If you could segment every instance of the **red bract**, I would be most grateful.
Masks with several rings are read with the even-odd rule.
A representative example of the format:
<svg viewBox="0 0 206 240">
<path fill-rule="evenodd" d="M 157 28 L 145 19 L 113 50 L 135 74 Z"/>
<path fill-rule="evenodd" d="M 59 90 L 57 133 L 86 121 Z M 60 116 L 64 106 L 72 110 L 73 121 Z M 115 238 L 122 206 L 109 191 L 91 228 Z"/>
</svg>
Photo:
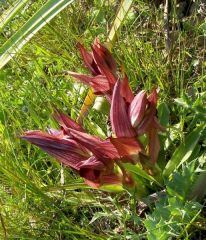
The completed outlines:
<svg viewBox="0 0 206 240">
<path fill-rule="evenodd" d="M 29 131 L 23 134 L 22 138 L 39 147 L 46 152 L 67 166 L 75 170 L 85 179 L 86 183 L 93 187 L 98 187 L 105 183 L 104 180 L 105 178 L 107 184 L 116 182 L 120 183 L 121 177 L 120 175 L 114 173 L 114 159 L 118 158 L 119 154 L 115 148 L 110 142 L 109 140 L 102 140 L 97 137 L 95 137 L 83 132 L 83 129 L 76 123 L 71 119 L 64 114 L 59 112 L 55 112 L 55 117 L 59 122 L 63 129 L 59 131 L 57 130 L 51 130 L 47 133 L 40 131 Z M 69 127 L 73 126 L 73 129 Z"/>
<path fill-rule="evenodd" d="M 121 93 L 121 96 L 125 99 L 127 103 L 131 103 L 131 102 L 134 98 L 134 96 L 130 87 L 129 84 L 127 75 L 126 74 L 122 82 L 121 87 L 121 91 L 120 89 Z"/>
<path fill-rule="evenodd" d="M 88 52 L 84 47 L 83 45 L 79 43 L 78 45 L 80 52 L 82 58 L 84 62 L 86 67 L 88 68 L 92 75 L 93 76 L 90 76 L 73 72 L 69 71 L 68 70 L 68 74 L 80 81 L 92 87 L 94 91 L 95 94 L 100 95 L 107 95 L 108 99 L 110 99 L 114 85 L 115 85 L 117 77 L 117 68 L 116 63 L 113 57 L 107 48 L 102 45 L 97 38 L 96 38 L 94 42 L 91 47 L 92 48 L 92 52 Z"/>
<path fill-rule="evenodd" d="M 137 163 L 139 160 L 139 152 L 142 152 L 143 150 L 143 146 L 139 143 L 137 139 L 133 137 L 128 138 L 124 137 L 120 138 L 110 138 L 111 143 L 114 145 L 118 152 L 121 158 L 117 159 L 124 162 L 126 162 Z"/>
<path fill-rule="evenodd" d="M 50 133 L 46 133 L 41 131 L 28 131 L 21 137 L 24 139 L 39 147 L 43 150 L 63 163 L 67 166 L 71 167 L 74 169 L 79 170 L 79 168 L 78 164 L 80 161 L 88 159 L 90 156 L 89 150 L 88 152 L 87 149 L 80 145 L 74 140 L 70 138 L 63 134 L 55 135 L 51 134 L 51 131 Z"/>
<path fill-rule="evenodd" d="M 93 89 L 95 94 L 98 95 L 102 95 L 102 93 L 106 93 L 110 91 L 111 89 L 111 87 L 106 77 L 102 75 L 98 75 L 94 77 L 76 73 L 74 72 L 69 71 L 68 73 L 73 77 L 87 85 L 91 86 Z"/>
<path fill-rule="evenodd" d="M 131 124 L 133 127 L 137 127 L 141 121 L 143 119 L 146 108 L 147 100 L 147 95 L 145 91 L 143 90 L 136 95 L 134 99 L 131 103 L 129 107 L 129 115 L 131 120 Z"/>
<path fill-rule="evenodd" d="M 112 128 L 113 131 L 117 138 L 118 137 L 134 137 L 136 134 L 135 130 L 136 129 L 132 128 L 128 114 L 127 110 L 128 111 L 126 102 L 124 98 L 122 97 L 121 92 L 121 84 L 120 80 L 118 80 L 114 88 L 114 92 L 113 93 L 111 106 L 110 117 Z"/>
</svg>

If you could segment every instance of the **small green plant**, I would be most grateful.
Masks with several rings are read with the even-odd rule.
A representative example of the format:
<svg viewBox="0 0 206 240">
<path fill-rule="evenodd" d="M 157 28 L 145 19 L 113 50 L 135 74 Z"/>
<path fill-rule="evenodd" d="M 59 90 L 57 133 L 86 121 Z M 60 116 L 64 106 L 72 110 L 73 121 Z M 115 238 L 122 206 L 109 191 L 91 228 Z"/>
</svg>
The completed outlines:
<svg viewBox="0 0 206 240">
<path fill-rule="evenodd" d="M 197 177 L 197 173 L 196 171 L 200 166 L 200 161 L 193 161 L 188 164 L 183 166 L 180 171 L 177 171 L 172 174 L 169 180 L 166 181 L 166 194 L 160 198 L 156 200 L 154 211 L 150 214 L 148 214 L 144 223 L 147 230 L 147 239 L 151 240 L 154 239 L 158 239 L 165 240 L 174 238 L 177 239 L 191 239 L 190 237 L 189 228 L 193 228 L 198 221 L 200 220 L 199 215 L 203 207 L 200 203 L 189 200 L 189 196 L 191 192 L 191 189 Z"/>
</svg>

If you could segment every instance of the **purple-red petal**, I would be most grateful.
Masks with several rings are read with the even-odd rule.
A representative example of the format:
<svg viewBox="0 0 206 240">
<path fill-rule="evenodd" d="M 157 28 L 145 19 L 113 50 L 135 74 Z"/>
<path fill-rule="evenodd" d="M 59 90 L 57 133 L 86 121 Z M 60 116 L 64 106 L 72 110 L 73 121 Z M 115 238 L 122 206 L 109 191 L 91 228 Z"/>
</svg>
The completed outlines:
<svg viewBox="0 0 206 240">
<path fill-rule="evenodd" d="M 111 143 L 114 145 L 118 152 L 120 156 L 124 158 L 124 157 L 130 160 L 137 160 L 139 152 L 143 151 L 143 147 L 141 143 L 139 143 L 137 139 L 133 137 L 134 138 L 110 138 Z"/>
<path fill-rule="evenodd" d="M 140 135 L 141 135 L 147 132 L 153 122 L 153 120 L 155 116 L 156 112 L 157 98 L 157 92 L 155 88 L 154 88 L 151 95 L 148 98 L 149 106 L 143 119 L 139 125 L 137 130 L 137 134 Z"/>
<path fill-rule="evenodd" d="M 96 46 L 92 46 L 93 55 L 96 63 L 102 75 L 105 75 L 108 80 L 110 84 L 111 89 L 114 85 L 116 81 L 116 76 L 110 68 L 103 57 L 102 57 L 100 53 L 100 49 Z"/>
<path fill-rule="evenodd" d="M 94 75 L 95 76 L 100 74 L 100 71 L 99 71 L 97 66 L 93 58 L 93 55 L 85 49 L 83 45 L 79 43 L 78 44 L 78 45 L 80 52 L 82 58 L 87 68 L 91 71 L 92 75 Z"/>
<path fill-rule="evenodd" d="M 61 112 L 57 110 L 58 111 L 55 111 L 53 115 L 56 120 L 63 129 L 67 132 L 68 132 L 68 128 L 70 128 L 80 131 L 84 131 L 82 127 L 68 116 L 62 112 Z"/>
<path fill-rule="evenodd" d="M 157 89 L 155 88 L 153 88 L 152 92 L 148 98 L 148 100 L 149 102 L 154 104 L 156 106 L 158 98 L 158 96 Z"/>
<path fill-rule="evenodd" d="M 63 138 L 64 136 L 64 131 L 62 130 L 57 130 L 52 128 L 48 128 L 47 130 L 49 134 L 59 138 Z"/>
<path fill-rule="evenodd" d="M 124 99 L 121 95 L 120 90 L 121 92 L 121 81 L 120 83 L 119 79 L 115 85 L 113 93 L 111 107 L 110 114 L 110 118 L 113 132 L 115 133 L 116 137 L 133 137 L 136 135 L 135 131 L 132 127 L 129 119 L 127 111 L 127 107 L 126 103 Z"/>
<path fill-rule="evenodd" d="M 87 85 L 90 85 L 90 83 L 93 79 L 94 78 L 93 76 L 89 76 L 84 74 L 80 74 L 75 72 L 69 71 L 67 71 L 68 74 L 73 77 Z"/>
<path fill-rule="evenodd" d="M 75 140 L 71 139 L 64 139 L 57 136 L 51 135 L 47 133 L 40 131 L 31 131 L 24 133 L 24 135 L 20 138 L 24 139 L 37 146 L 46 152 L 50 155 L 54 157 L 58 160 L 66 165 L 71 167 L 79 171 L 78 164 L 80 161 L 85 160 L 89 157 L 89 155 L 86 149 L 78 144 Z"/>
<path fill-rule="evenodd" d="M 117 69 L 117 65 L 115 60 L 110 52 L 106 47 L 101 44 L 98 38 L 96 38 L 92 46 L 92 47 L 99 56 L 100 58 L 104 60 L 104 62 L 110 70 L 111 71 L 112 71 L 115 76 Z"/>
<path fill-rule="evenodd" d="M 117 150 L 114 147 L 110 142 L 109 140 L 101 140 L 100 138 L 96 137 L 93 136 L 86 133 L 81 132 L 71 129 L 70 128 L 70 133 L 73 138 L 79 143 L 90 151 L 98 158 L 102 159 L 103 162 L 107 164 L 107 160 L 106 162 L 105 159 L 113 159 L 119 157 Z"/>
<path fill-rule="evenodd" d="M 137 94 L 131 103 L 129 107 L 129 115 L 131 123 L 131 124 L 133 127 L 137 127 L 143 118 L 145 113 L 147 102 L 147 95 L 145 91 L 143 90 Z"/>
<path fill-rule="evenodd" d="M 101 160 L 100 160 L 94 156 L 93 156 L 88 159 L 89 160 L 83 161 L 79 164 L 80 170 L 79 172 L 81 177 L 82 177 L 85 179 L 85 183 L 93 187 L 97 188 L 103 185 L 112 184 L 120 184 L 122 179 L 120 179 L 122 178 L 114 173 L 113 172 L 114 167 L 114 163 L 112 160 L 109 164 L 109 166 L 103 164 Z"/>
<path fill-rule="evenodd" d="M 79 162 L 78 167 L 81 169 L 85 168 L 86 169 L 101 170 L 102 170 L 106 167 L 105 166 L 99 159 L 94 156 L 92 156 L 86 160 Z"/>
<path fill-rule="evenodd" d="M 90 86 L 94 89 L 94 93 L 103 93 L 109 91 L 111 88 L 109 83 L 106 77 L 102 75 L 98 75 L 94 77 L 93 76 L 89 76 L 82 74 L 80 74 L 73 72 L 68 71 L 68 74 L 73 77 L 82 82 Z"/>
<path fill-rule="evenodd" d="M 105 165 L 97 158 L 95 156 L 91 156 L 90 158 L 85 161 L 80 162 L 78 166 L 80 170 L 79 171 L 80 176 L 90 181 L 97 183 L 101 180 L 99 179 L 101 174 L 104 170 L 105 169 Z"/>
<path fill-rule="evenodd" d="M 102 75 L 96 75 L 98 76 L 94 77 L 90 83 L 91 87 L 94 89 L 94 93 L 104 93 L 110 91 L 111 88 L 109 83 L 106 77 Z"/>
<path fill-rule="evenodd" d="M 122 82 L 121 87 L 121 95 L 125 98 L 126 102 L 131 103 L 134 98 L 134 96 L 131 89 L 129 85 L 129 83 L 127 75 L 126 74 Z"/>
</svg>

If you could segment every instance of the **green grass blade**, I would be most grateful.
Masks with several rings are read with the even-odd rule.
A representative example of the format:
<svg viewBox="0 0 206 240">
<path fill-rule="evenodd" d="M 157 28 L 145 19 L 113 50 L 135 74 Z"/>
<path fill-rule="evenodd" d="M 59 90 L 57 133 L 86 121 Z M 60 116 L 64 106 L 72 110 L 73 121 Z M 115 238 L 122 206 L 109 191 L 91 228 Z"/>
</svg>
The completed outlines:
<svg viewBox="0 0 206 240">
<path fill-rule="evenodd" d="M 133 0 L 122 0 L 118 10 L 117 13 L 117 14 L 114 21 L 110 31 L 108 35 L 108 41 L 112 43 L 114 41 L 116 34 L 118 30 L 121 26 L 122 25 L 125 18 L 126 17 L 133 2 Z"/>
<path fill-rule="evenodd" d="M 198 127 L 194 130 L 187 136 L 185 140 L 176 150 L 167 164 L 164 170 L 163 175 L 166 177 L 168 177 L 172 172 L 186 161 L 187 161 L 193 152 L 200 138 L 202 132 L 204 128 L 205 127 L 201 126 L 199 127 Z"/>
<path fill-rule="evenodd" d="M 151 182 L 155 182 L 157 185 L 161 186 L 161 184 L 153 177 L 143 170 L 145 169 L 143 169 L 138 165 L 139 164 L 135 165 L 129 163 L 125 163 L 124 166 L 124 167 L 128 172 L 133 173 Z"/>
<path fill-rule="evenodd" d="M 12 19 L 22 8 L 28 1 L 31 1 L 29 0 L 19 0 L 15 2 L 14 5 L 9 8 L 5 11 L 4 12 L 1 16 L 0 19 L 0 33 L 3 29 Z"/>
<path fill-rule="evenodd" d="M 54 0 L 50 0 L 36 12 L 10 39 L 9 38 L 6 42 L 0 49 L 0 69 L 11 60 L 20 49 L 33 37 L 35 33 L 36 33 L 45 25 L 52 19 L 62 10 L 74 1 L 75 0 L 60 0 L 58 1 Z"/>
<path fill-rule="evenodd" d="M 75 183 L 59 186 L 50 186 L 44 187 L 41 189 L 45 192 L 53 192 L 62 190 L 73 191 L 79 189 L 90 189 L 92 188 L 87 185 L 83 183 L 77 183 L 73 182 Z"/>
<path fill-rule="evenodd" d="M 165 102 L 163 102 L 159 104 L 158 109 L 158 117 L 161 124 L 162 125 L 165 127 L 169 125 L 170 111 L 169 107 L 168 106 Z"/>
</svg>

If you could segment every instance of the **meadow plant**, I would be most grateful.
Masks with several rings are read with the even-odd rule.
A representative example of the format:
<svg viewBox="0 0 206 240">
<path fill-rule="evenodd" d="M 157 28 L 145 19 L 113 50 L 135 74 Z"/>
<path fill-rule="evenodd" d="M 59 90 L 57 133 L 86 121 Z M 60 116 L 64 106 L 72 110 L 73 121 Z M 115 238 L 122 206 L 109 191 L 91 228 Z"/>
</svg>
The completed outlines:
<svg viewBox="0 0 206 240">
<path fill-rule="evenodd" d="M 76 1 L 72 0 L 52 1 L 15 1 L 7 0 L 0 4 L 1 19 L 0 24 L 0 70 L 1 103 L 0 116 L 0 135 L 1 141 L 0 168 L 1 224 L 0 239 L 92 239 L 96 240 L 115 239 L 164 239 L 206 239 L 205 197 L 206 165 L 205 167 L 206 131 L 205 36 L 206 29 L 205 20 L 206 0 L 156 1 L 135 1 L 131 0 L 113 1 Z M 96 38 L 89 51 L 81 43 L 77 45 L 84 63 L 90 74 L 83 74 L 75 44 L 83 37 L 85 46 L 97 35 L 108 44 L 109 50 Z M 25 129 L 45 129 L 50 126 L 47 132 L 36 130 L 23 133 L 22 137 L 59 161 L 53 161 L 44 153 L 19 140 L 16 136 Z M 85 87 L 68 79 L 68 75 L 91 88 L 87 93 Z M 60 128 L 48 117 L 52 113 Z M 116 58 L 109 53 L 112 48 Z M 124 63 L 124 67 L 119 67 L 117 63 Z M 110 106 L 110 114 L 107 110 L 105 105 Z M 162 91 L 158 92 L 157 84 Z"/>
<path fill-rule="evenodd" d="M 91 71 L 91 76 L 70 72 L 68 73 L 72 76 L 93 88 L 95 94 L 105 96 L 111 104 L 110 113 L 110 118 L 112 130 L 112 135 L 106 139 L 102 139 L 97 136 L 93 136 L 87 133 L 85 129 L 59 110 L 54 113 L 54 117 L 58 122 L 61 128 L 61 130 L 49 129 L 47 133 L 37 130 L 25 132 L 22 137 L 24 139 L 39 147 L 65 165 L 72 169 L 84 178 L 86 184 L 92 187 L 97 188 L 103 185 L 118 184 L 128 187 L 136 187 L 136 183 L 130 174 L 124 167 L 124 163 L 137 164 L 150 175 L 154 175 L 154 167 L 159 155 L 160 145 L 158 135 L 158 131 L 166 131 L 160 124 L 156 115 L 157 101 L 158 93 L 155 87 L 149 96 L 144 89 L 140 91 L 135 96 L 132 91 L 129 85 L 127 76 L 125 75 L 122 81 L 117 70 L 117 65 L 109 50 L 100 43 L 96 38 L 92 47 L 92 52 L 88 52 L 81 44 L 78 44 L 82 58 L 86 66 Z M 141 136 L 146 136 L 147 141 L 142 141 Z"/>
</svg>

